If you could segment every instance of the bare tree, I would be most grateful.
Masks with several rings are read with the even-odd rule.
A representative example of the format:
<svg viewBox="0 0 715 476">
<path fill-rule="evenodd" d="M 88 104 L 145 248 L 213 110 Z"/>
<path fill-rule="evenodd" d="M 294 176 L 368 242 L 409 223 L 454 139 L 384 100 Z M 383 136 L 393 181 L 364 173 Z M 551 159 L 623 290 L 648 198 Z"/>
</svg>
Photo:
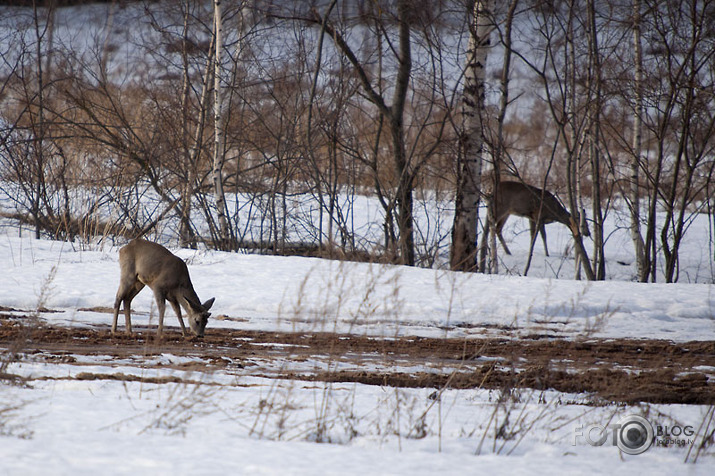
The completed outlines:
<svg viewBox="0 0 715 476">
<path fill-rule="evenodd" d="M 465 71 L 462 112 L 464 116 L 464 131 L 461 140 L 463 151 L 459 156 L 458 173 L 450 266 L 452 270 L 473 271 L 477 269 L 477 233 L 478 209 L 481 192 L 481 179 L 484 148 L 485 82 L 487 54 L 490 44 L 490 36 L 493 29 L 492 2 L 477 0 L 470 15 L 470 34 L 467 58 L 467 66 Z"/>
<path fill-rule="evenodd" d="M 623 212 L 634 249 L 637 280 L 679 280 L 680 248 L 692 221 L 712 203 L 713 145 L 715 3 L 692 0 L 673 4 L 643 0 L 623 2 L 514 0 L 495 7 L 490 1 L 464 2 L 324 2 L 270 3 L 185 0 L 177 3 L 121 8 L 107 5 L 108 23 L 98 26 L 90 48 L 72 46 L 49 9 L 37 5 L 11 10 L 21 19 L 1 35 L 16 35 L 3 41 L 0 165 L 4 191 L 36 234 L 72 239 L 90 214 L 107 216 L 136 234 L 161 225 L 184 246 L 246 247 L 274 253 L 306 252 L 337 257 L 363 253 L 400 263 L 474 271 L 483 175 L 496 196 L 503 176 L 511 175 L 563 197 L 571 217 L 583 217 L 587 202 L 594 235 L 592 259 L 578 230 L 574 231 L 573 253 L 587 279 L 606 278 L 607 221 Z M 377 218 L 361 229 L 354 224 L 356 205 L 366 195 L 378 204 Z M 78 206 L 77 195 L 92 187 L 99 198 Z M 490 260 L 491 270 L 496 272 L 497 248 L 492 241 Z M 130 60 L 122 49 L 122 41 L 132 41 Z M 489 77 L 484 68 L 487 56 L 496 67 Z M 243 13 L 250 16 L 250 33 L 244 29 Z"/>
<path fill-rule="evenodd" d="M 651 34 L 657 42 L 658 48 L 651 49 L 650 63 L 658 79 L 649 92 L 656 104 L 648 118 L 655 143 L 655 161 L 648 171 L 651 190 L 646 238 L 646 259 L 650 266 L 650 279 L 656 281 L 657 224 L 658 206 L 664 207 L 665 212 L 659 234 L 660 244 L 664 257 L 664 276 L 667 283 L 678 280 L 679 251 L 685 233 L 696 212 L 703 207 L 702 192 L 707 186 L 707 171 L 715 146 L 713 139 L 715 120 L 711 113 L 715 103 L 713 88 L 715 53 L 713 42 L 712 20 L 715 15 L 715 5 L 711 2 L 702 3 L 692 0 L 682 8 L 670 4 L 648 3 L 648 21 Z"/>
<path fill-rule="evenodd" d="M 55 48 L 54 36 L 56 7 L 54 2 L 49 2 L 45 8 L 40 8 L 35 2 L 28 10 L 15 12 L 18 29 L 9 51 L 3 57 L 5 64 L 5 80 L 3 88 L 7 94 L 4 122 L 9 126 L 3 135 L 3 174 L 15 185 L 15 192 L 7 195 L 15 202 L 23 220 L 33 225 L 36 239 L 45 233 L 54 238 L 73 239 L 78 229 L 72 219 L 68 177 L 69 161 L 59 142 L 55 117 L 52 112 L 54 100 L 54 91 L 59 81 L 54 73 L 53 53 Z"/>
<path fill-rule="evenodd" d="M 579 63 L 582 59 L 577 53 L 577 48 L 583 47 L 576 42 L 588 37 L 581 25 L 587 24 L 587 19 L 578 17 L 582 14 L 575 1 L 557 4 L 544 4 L 536 2 L 532 17 L 536 26 L 536 32 L 540 42 L 540 48 L 529 52 L 515 51 L 520 60 L 527 66 L 540 82 L 544 93 L 544 103 L 553 121 L 553 127 L 549 131 L 548 139 L 552 141 L 547 162 L 539 173 L 542 189 L 553 188 L 546 185 L 554 168 L 565 183 L 568 194 L 568 207 L 573 217 L 581 217 L 582 163 L 589 135 L 588 118 L 597 119 L 594 109 L 589 113 L 588 94 L 594 94 L 595 88 L 582 88 L 589 81 L 580 73 L 585 71 L 587 76 L 594 69 L 589 69 L 588 64 Z M 595 279 L 595 275 L 584 246 L 581 233 L 574 233 L 574 243 L 576 258 L 589 280 Z M 565 160 L 559 159 L 562 151 Z M 594 151 L 598 141 L 593 141 Z M 593 57 L 589 54 L 586 59 Z"/>
<path fill-rule="evenodd" d="M 495 204 L 499 199 L 499 186 L 502 180 L 502 176 L 509 170 L 507 143 L 505 129 L 507 110 L 510 104 L 509 96 L 510 92 L 509 84 L 512 71 L 513 43 L 512 31 L 519 0 L 512 0 L 509 5 L 503 23 L 494 21 L 499 37 L 499 41 L 503 48 L 502 68 L 499 80 L 499 106 L 496 121 L 496 129 L 495 137 L 491 138 L 493 152 L 492 157 L 492 186 L 491 199 Z M 495 207 L 487 207 L 487 223 L 479 248 L 479 272 L 498 273 L 498 252 L 496 242 L 497 234 L 495 233 L 497 218 L 494 214 Z M 525 273 L 527 273 L 531 257 L 530 253 Z M 490 255 L 489 264 L 486 259 L 488 250 Z"/>
<path fill-rule="evenodd" d="M 397 185 L 395 201 L 396 220 L 399 232 L 397 243 L 398 254 L 396 259 L 400 264 L 415 265 L 413 209 L 413 196 L 415 169 L 410 166 L 405 141 L 405 109 L 410 80 L 412 61 L 410 33 L 412 15 L 410 2 L 406 0 L 398 0 L 396 8 L 397 36 L 395 45 L 391 44 L 397 64 L 395 83 L 389 104 L 385 94 L 381 93 L 371 81 L 367 71 L 345 38 L 329 21 L 325 21 L 320 13 L 314 10 L 314 20 L 323 26 L 333 40 L 337 48 L 345 55 L 357 74 L 368 100 L 377 107 L 379 115 L 387 123 L 390 134 L 394 172 L 397 179 Z M 387 35 L 387 30 L 382 31 Z"/>
<path fill-rule="evenodd" d="M 223 62 L 223 22 L 221 0 L 214 0 L 214 49 L 215 53 L 214 60 L 214 148 L 212 178 L 213 182 L 219 228 L 219 249 L 228 249 L 229 235 L 227 212 L 224 189 L 223 168 L 225 156 L 224 121 L 224 106 L 223 91 L 224 85 L 222 80 L 224 67 Z"/>
<path fill-rule="evenodd" d="M 641 29 L 641 0 L 633 0 L 633 49 L 635 62 L 634 67 L 634 104 L 632 150 L 632 156 L 630 162 L 630 176 L 628 200 L 631 221 L 630 226 L 631 238 L 633 242 L 637 268 L 638 279 L 643 282 L 647 280 L 648 267 L 645 257 L 645 246 L 641 230 L 641 223 L 639 173 L 642 166 L 642 117 L 644 113 L 643 82 L 642 34 Z"/>
<path fill-rule="evenodd" d="M 590 167 L 590 174 L 592 178 L 591 197 L 593 221 L 594 225 L 592 235 L 594 241 L 592 258 L 594 270 L 594 279 L 604 280 L 606 275 L 604 244 L 604 223 L 601 191 L 602 183 L 602 150 L 601 115 L 604 103 L 601 49 L 599 43 L 599 37 L 601 33 L 597 25 L 596 16 L 597 16 L 595 0 L 589 0 L 586 5 L 587 13 L 587 22 L 586 33 L 588 46 L 587 91 L 586 133 L 587 151 Z"/>
</svg>

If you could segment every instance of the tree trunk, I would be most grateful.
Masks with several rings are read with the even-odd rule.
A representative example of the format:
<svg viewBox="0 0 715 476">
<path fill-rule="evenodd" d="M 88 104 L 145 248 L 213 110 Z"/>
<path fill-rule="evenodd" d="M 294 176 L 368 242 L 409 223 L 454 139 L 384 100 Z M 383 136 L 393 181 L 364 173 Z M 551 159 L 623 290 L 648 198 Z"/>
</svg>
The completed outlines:
<svg viewBox="0 0 715 476">
<path fill-rule="evenodd" d="M 640 0 L 633 0 L 633 34 L 635 62 L 634 79 L 635 107 L 633 125 L 633 149 L 630 164 L 629 204 L 631 222 L 630 227 L 631 238 L 633 242 L 637 269 L 637 279 L 642 282 L 646 282 L 648 277 L 648 271 L 645 257 L 644 242 L 641 232 L 640 221 L 639 172 L 641 166 L 642 144 L 643 85 L 643 68 L 642 57 Z"/>
<path fill-rule="evenodd" d="M 179 242 L 181 247 L 196 249 L 196 241 L 191 224 L 191 202 L 193 195 L 193 164 L 191 150 L 191 137 L 189 131 L 189 103 L 190 79 L 188 53 L 189 6 L 187 2 L 185 12 L 182 36 L 182 69 L 183 81 L 181 98 L 182 118 L 182 140 L 184 152 L 183 167 L 185 175 L 184 182 L 181 186 L 181 196 L 179 208 L 180 215 L 179 226 Z"/>
<path fill-rule="evenodd" d="M 478 209 L 481 192 L 481 181 L 484 141 L 483 120 L 485 97 L 485 81 L 487 54 L 490 43 L 490 33 L 493 28 L 492 17 L 492 0 L 477 0 L 475 4 L 470 29 L 462 104 L 464 127 L 461 142 L 463 153 L 458 156 L 462 161 L 458 165 L 458 173 L 450 264 L 452 270 L 461 271 L 475 271 L 477 267 L 477 233 Z"/>
<path fill-rule="evenodd" d="M 394 97 L 392 105 L 390 121 L 395 160 L 396 172 L 398 177 L 398 185 L 396 197 L 397 205 L 397 222 L 399 233 L 398 247 L 400 256 L 400 263 L 414 267 L 415 261 L 413 215 L 413 175 L 409 168 L 407 153 L 404 140 L 404 112 L 412 64 L 409 20 L 411 4 L 408 0 L 401 0 L 398 5 L 399 23 L 399 64 Z"/>
<path fill-rule="evenodd" d="M 580 173 L 581 167 L 581 161 L 584 145 L 585 135 L 580 132 L 576 125 L 571 123 L 571 150 L 567 162 L 567 186 L 569 201 L 569 208 L 574 214 L 586 209 L 582 205 L 582 177 Z M 576 12 L 572 3 L 569 9 L 567 28 L 568 40 L 566 50 L 569 66 L 566 79 L 570 93 L 567 100 L 569 107 L 569 114 L 575 115 L 577 108 L 576 102 L 577 80 L 577 55 L 575 41 L 575 34 Z M 590 281 L 595 279 L 594 271 L 584 245 L 581 233 L 573 235 L 576 261 L 575 278 L 581 280 L 581 270 L 586 274 L 586 279 Z M 566 136 L 565 124 L 568 119 L 561 121 L 562 133 Z M 575 117 L 570 120 L 575 120 Z"/>
<path fill-rule="evenodd" d="M 223 167 L 225 156 L 225 143 L 223 125 L 223 102 L 221 78 L 222 74 L 222 23 L 221 0 L 214 0 L 215 47 L 214 94 L 214 148 L 213 169 L 212 173 L 219 228 L 217 248 L 225 250 L 229 248 L 229 234 L 225 196 L 223 181 Z"/>
<path fill-rule="evenodd" d="M 602 88 L 602 76 L 596 17 L 596 7 L 595 0 L 590 0 L 588 4 L 589 38 L 589 75 L 590 101 L 588 113 L 589 154 L 591 167 L 592 189 L 592 207 L 594 226 L 592 237 L 594 242 L 593 265 L 596 280 L 605 280 L 605 265 L 603 215 L 601 200 L 601 132 L 600 128 Z"/>
<path fill-rule="evenodd" d="M 377 107 L 381 125 L 383 120 L 389 125 L 393 151 L 393 166 L 397 181 L 394 205 L 392 199 L 387 205 L 386 214 L 395 213 L 399 236 L 397 243 L 398 255 L 395 261 L 401 264 L 413 266 L 415 262 L 413 215 L 413 194 L 415 168 L 410 166 L 409 158 L 405 144 L 404 114 L 412 67 L 410 31 L 413 3 L 406 0 L 400 0 L 397 4 L 397 17 L 399 33 L 396 57 L 398 63 L 395 84 L 392 96 L 392 102 L 388 105 L 381 89 L 374 87 L 366 70 L 341 34 L 313 8 L 314 18 L 331 37 L 338 48 L 355 68 L 357 76 L 365 92 L 367 99 Z M 392 217 L 386 218 L 386 224 L 393 224 Z M 387 234 L 386 241 L 391 241 Z"/>
</svg>

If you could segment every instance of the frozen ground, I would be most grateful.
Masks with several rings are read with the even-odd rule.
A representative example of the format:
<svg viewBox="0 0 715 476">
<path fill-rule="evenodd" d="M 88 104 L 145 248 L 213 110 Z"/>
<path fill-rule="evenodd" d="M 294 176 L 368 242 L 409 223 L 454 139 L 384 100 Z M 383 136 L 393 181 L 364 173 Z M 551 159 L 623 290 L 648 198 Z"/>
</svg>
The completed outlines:
<svg viewBox="0 0 715 476">
<path fill-rule="evenodd" d="M 698 456 L 698 464 L 690 465 L 704 433 L 713 431 L 712 406 L 660 404 L 620 405 L 596 400 L 587 393 L 567 394 L 549 390 L 446 390 L 435 398 L 435 388 L 399 388 L 351 383 L 327 383 L 253 376 L 235 362 L 231 370 L 202 371 L 201 359 L 152 352 L 125 361 L 99 355 L 88 357 L 57 351 L 52 356 L 0 350 L 3 373 L 24 378 L 24 384 L 0 383 L 0 474 L 429 474 L 461 474 L 477 470 L 508 474 L 565 473 L 662 472 L 665 467 L 683 474 L 709 474 L 713 463 L 712 441 Z M 497 336 L 517 338 L 540 334 L 568 340 L 614 338 L 666 339 L 676 342 L 715 340 L 715 290 L 712 284 L 642 284 L 620 281 L 593 283 L 530 277 L 469 275 L 442 271 L 286 257 L 272 257 L 174 249 L 187 263 L 200 298 L 217 297 L 207 332 L 220 333 L 222 329 L 322 331 L 390 338 L 404 336 L 479 339 Z M 0 306 L 7 309 L 0 325 L 11 325 L 14 316 L 33 315 L 38 308 L 55 311 L 36 313 L 42 322 L 61 327 L 106 329 L 112 316 L 104 309 L 112 304 L 118 280 L 117 247 L 105 246 L 84 247 L 18 236 L 15 228 L 0 235 Z M 592 425 L 609 426 L 629 414 L 646 415 L 653 424 L 692 428 L 693 450 L 688 445 L 651 448 L 642 455 L 628 456 L 612 445 L 590 446 L 580 432 Z M 135 326 L 154 324 L 154 303 L 149 289 L 134 299 Z M 171 312 L 167 324 L 177 325 Z M 696 369 L 712 375 L 714 369 Z"/>
<path fill-rule="evenodd" d="M 183 250 L 173 250 L 189 263 L 194 286 L 202 300 L 217 297 L 213 315 L 221 314 L 243 321 L 212 321 L 209 327 L 236 326 L 252 329 L 311 330 L 362 333 L 384 336 L 406 335 L 447 336 L 469 335 L 473 325 L 514 326 L 526 333 L 537 332 L 546 326 L 558 330 L 559 335 L 664 339 L 676 341 L 711 340 L 715 329 L 715 287 L 711 284 L 645 284 L 617 281 L 587 283 L 575 280 L 455 273 L 445 271 L 294 257 L 270 257 L 244 254 Z M 118 282 L 117 248 L 105 245 L 101 250 L 82 249 L 66 243 L 15 237 L 7 235 L 0 237 L 0 262 L 4 271 L 0 279 L 0 305 L 27 310 L 43 307 L 64 312 L 44 314 L 48 321 L 64 324 L 106 322 L 106 315 L 77 310 L 112 306 Z M 154 301 L 148 289 L 138 295 L 132 306 L 146 313 L 137 317 L 139 324 L 146 323 Z"/>
<path fill-rule="evenodd" d="M 0 475 L 95 474 L 267 474 L 284 475 L 343 474 L 590 474 L 637 473 L 711 474 L 713 465 L 713 405 L 648 404 L 628 405 L 596 398 L 589 392 L 568 393 L 520 388 L 462 390 L 321 382 L 253 375 L 250 358 L 221 365 L 199 358 L 140 345 L 135 355 L 118 357 L 105 349 L 127 347 L 126 341 L 107 338 L 101 352 L 88 355 L 72 352 L 59 341 L 52 352 L 34 352 L 29 337 L 0 345 Z M 503 257 L 500 276 L 468 275 L 435 270 L 174 249 L 188 264 L 200 298 L 217 297 L 208 334 L 240 329 L 342 333 L 386 339 L 408 336 L 465 339 L 465 343 L 491 338 L 532 339 L 535 334 L 557 342 L 602 339 L 663 339 L 682 344 L 715 341 L 715 295 L 712 238 L 707 216 L 696 216 L 687 233 L 680 259 L 680 284 L 639 284 L 630 282 L 634 275 L 633 258 L 623 215 L 613 211 L 607 218 L 608 283 L 574 282 L 568 233 L 560 224 L 547 226 L 552 257 L 545 258 L 539 240 L 529 278 L 518 276 L 525 261 L 529 229 L 524 220 L 510 219 L 505 235 L 515 255 Z M 117 248 L 106 244 L 85 246 L 19 237 L 16 224 L 0 222 L 0 327 L 39 323 L 63 329 L 97 329 L 106 332 L 118 279 Z M 618 421 L 626 415 L 643 415 L 658 428 L 676 430 L 682 438 L 666 447 L 654 447 L 637 457 L 622 453 L 609 439 Z M 379 242 L 379 205 L 359 197 L 352 212 L 366 242 Z M 135 326 L 155 325 L 155 307 L 149 289 L 134 299 Z M 584 435 L 595 426 L 608 427 L 609 440 L 601 446 L 591 446 Z M 78 48 L 96 33 L 58 35 L 68 47 Z M 92 30 L 92 10 L 67 11 L 80 24 Z M 447 236 L 451 219 L 448 210 L 440 210 L 438 236 Z M 115 57 L 132 57 L 130 28 Z M 703 375 L 712 383 L 713 366 L 680 373 Z M 429 204 L 416 212 L 418 222 L 432 211 Z M 429 358 L 410 372 L 431 370 Z M 641 369 L 626 368 L 637 379 Z M 176 325 L 170 311 L 166 323 Z"/>
</svg>

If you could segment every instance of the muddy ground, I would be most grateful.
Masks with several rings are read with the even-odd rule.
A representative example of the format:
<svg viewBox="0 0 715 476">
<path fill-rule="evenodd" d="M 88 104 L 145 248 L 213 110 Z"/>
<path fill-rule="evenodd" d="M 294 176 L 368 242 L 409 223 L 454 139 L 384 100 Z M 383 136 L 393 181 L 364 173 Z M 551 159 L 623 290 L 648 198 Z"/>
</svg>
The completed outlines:
<svg viewBox="0 0 715 476">
<path fill-rule="evenodd" d="M 656 403 L 715 404 L 715 341 L 698 341 L 682 343 L 655 340 L 599 339 L 570 340 L 545 336 L 518 339 L 487 337 L 463 339 L 411 337 L 388 339 L 348 334 L 268 332 L 209 328 L 204 338 L 183 338 L 175 328 L 168 328 L 162 340 L 157 340 L 154 329 L 138 327 L 134 336 L 112 335 L 107 327 L 53 327 L 28 317 L 0 313 L 0 362 L 34 360 L 82 365 L 78 356 L 97 356 L 97 361 L 109 367 L 128 360 L 143 368 L 154 366 L 174 366 L 180 369 L 204 372 L 219 371 L 252 376 L 334 382 L 356 382 L 373 385 L 401 387 L 509 389 L 513 388 L 550 389 L 570 393 L 586 392 L 592 395 L 592 404 L 649 402 Z M 122 374 L 81 372 L 74 378 L 135 380 L 141 377 Z M 159 361 L 155 357 L 163 354 L 190 357 L 175 365 Z M 0 378 L 14 378 L 10 367 Z"/>
</svg>

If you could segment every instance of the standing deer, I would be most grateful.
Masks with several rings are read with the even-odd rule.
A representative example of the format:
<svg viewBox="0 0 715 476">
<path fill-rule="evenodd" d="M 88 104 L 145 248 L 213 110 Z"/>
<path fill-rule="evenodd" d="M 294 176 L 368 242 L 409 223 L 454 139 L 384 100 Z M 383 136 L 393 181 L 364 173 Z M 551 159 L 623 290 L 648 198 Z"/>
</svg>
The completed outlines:
<svg viewBox="0 0 715 476">
<path fill-rule="evenodd" d="M 186 263 L 161 245 L 141 239 L 135 239 L 119 250 L 119 260 L 121 273 L 119 286 L 115 300 L 112 333 L 116 332 L 120 303 L 123 302 L 127 335 L 132 333 L 130 312 L 131 300 L 148 284 L 154 294 L 159 312 L 158 337 L 162 334 L 167 299 L 177 316 L 181 327 L 182 335 L 186 336 L 186 329 L 181 314 L 181 305 L 186 310 L 191 330 L 196 336 L 202 337 L 210 315 L 208 311 L 214 303 L 214 297 L 202 304 L 201 303 L 191 283 Z"/>
<path fill-rule="evenodd" d="M 496 203 L 496 209 L 492 210 L 496 223 L 495 230 L 498 238 L 507 254 L 512 255 L 501 233 L 507 219 L 510 215 L 515 215 L 528 218 L 530 222 L 530 232 L 532 247 L 535 240 L 535 234 L 540 232 L 542 237 L 546 256 L 549 256 L 545 228 L 545 224 L 557 222 L 567 225 L 574 235 L 580 234 L 579 224 L 563 206 L 555 196 L 546 190 L 518 182 L 506 181 L 499 184 Z M 490 202 L 490 206 L 495 206 L 493 198 Z M 588 236 L 588 231 L 586 227 L 583 234 Z"/>
</svg>

